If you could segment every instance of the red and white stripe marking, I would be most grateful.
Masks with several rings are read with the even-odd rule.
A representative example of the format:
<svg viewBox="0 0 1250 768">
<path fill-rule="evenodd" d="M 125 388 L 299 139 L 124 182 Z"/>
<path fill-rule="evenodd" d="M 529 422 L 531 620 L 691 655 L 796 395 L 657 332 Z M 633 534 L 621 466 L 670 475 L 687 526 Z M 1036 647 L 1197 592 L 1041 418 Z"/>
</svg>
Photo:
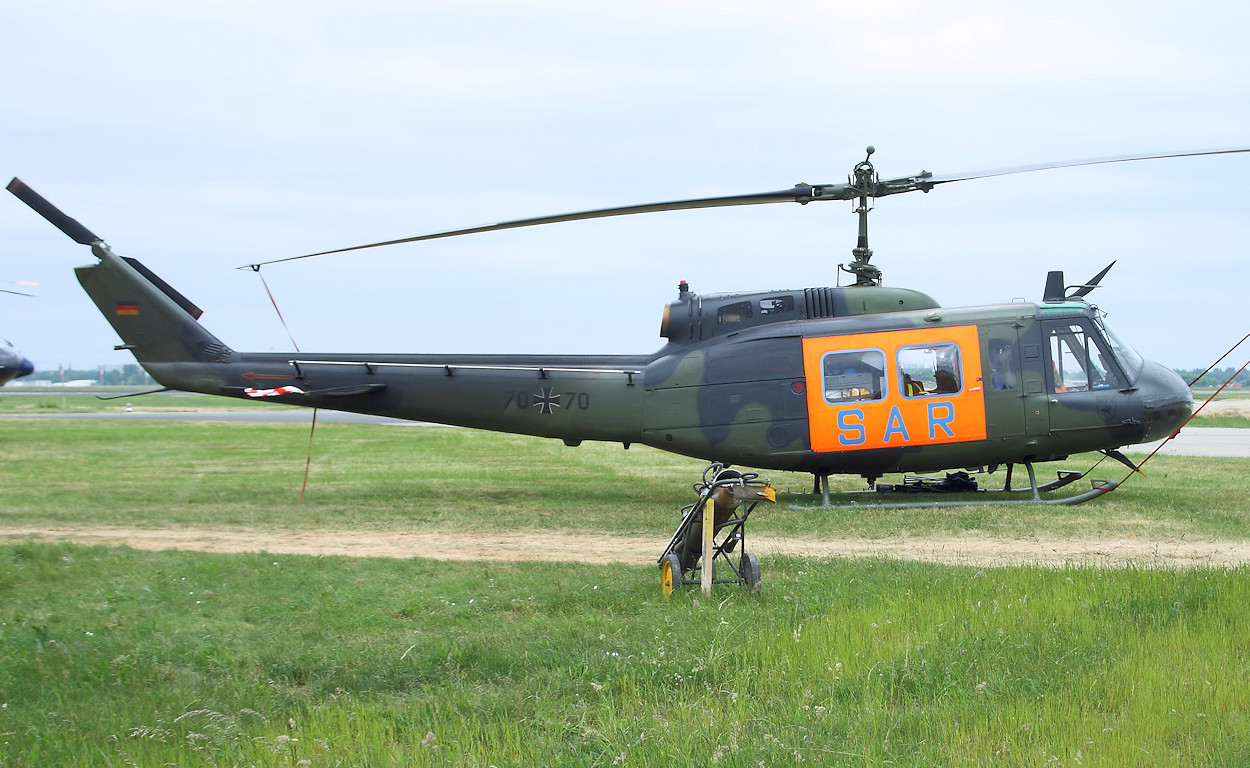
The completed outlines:
<svg viewBox="0 0 1250 768">
<path fill-rule="evenodd" d="M 291 394 L 308 394 L 303 390 L 294 386 L 283 386 L 278 388 L 268 389 L 261 389 L 245 388 L 244 393 L 253 398 L 270 397 Z"/>
</svg>

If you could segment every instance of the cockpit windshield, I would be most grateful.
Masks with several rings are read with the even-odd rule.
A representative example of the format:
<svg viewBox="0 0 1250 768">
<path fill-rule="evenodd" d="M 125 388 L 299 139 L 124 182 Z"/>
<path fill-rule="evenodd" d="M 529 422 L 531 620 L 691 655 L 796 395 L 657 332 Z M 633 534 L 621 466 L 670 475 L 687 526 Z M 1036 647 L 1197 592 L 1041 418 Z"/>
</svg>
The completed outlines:
<svg viewBox="0 0 1250 768">
<path fill-rule="evenodd" d="M 1113 354 L 1117 359 L 1129 380 L 1130 384 L 1134 383 L 1144 364 L 1144 360 L 1133 348 L 1123 341 L 1099 318 L 1095 318 L 1096 325 L 1111 347 Z"/>
</svg>

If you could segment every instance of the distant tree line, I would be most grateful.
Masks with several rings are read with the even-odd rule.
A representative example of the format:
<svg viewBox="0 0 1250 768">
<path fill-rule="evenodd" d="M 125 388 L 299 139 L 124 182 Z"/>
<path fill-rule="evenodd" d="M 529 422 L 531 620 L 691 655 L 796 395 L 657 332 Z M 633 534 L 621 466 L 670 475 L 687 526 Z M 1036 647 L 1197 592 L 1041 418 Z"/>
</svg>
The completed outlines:
<svg viewBox="0 0 1250 768">
<path fill-rule="evenodd" d="M 51 370 L 36 370 L 29 378 L 35 380 L 49 380 L 53 382 L 80 380 L 88 380 L 105 385 L 126 385 L 130 386 L 153 385 L 157 383 L 137 364 L 128 364 L 118 368 L 107 368 L 101 373 L 99 368 L 83 369 L 68 368 Z"/>
<path fill-rule="evenodd" d="M 1186 382 L 1194 382 L 1192 386 L 1204 388 L 1218 388 L 1231 378 L 1238 369 L 1230 367 L 1228 368 L 1215 368 L 1194 383 L 1195 378 L 1202 374 L 1203 369 L 1199 368 L 1193 369 L 1174 369 Z M 1236 377 L 1228 386 L 1232 388 L 1243 388 L 1250 387 L 1250 367 L 1238 373 Z"/>
</svg>

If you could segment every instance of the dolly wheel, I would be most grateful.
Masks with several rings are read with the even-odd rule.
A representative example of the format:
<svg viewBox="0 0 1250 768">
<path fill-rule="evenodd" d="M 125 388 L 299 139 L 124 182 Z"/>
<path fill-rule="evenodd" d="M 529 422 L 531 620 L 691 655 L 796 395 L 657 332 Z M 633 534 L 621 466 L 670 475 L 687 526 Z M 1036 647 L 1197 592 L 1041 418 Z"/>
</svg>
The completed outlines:
<svg viewBox="0 0 1250 768">
<path fill-rule="evenodd" d="M 758 556 L 752 552 L 744 552 L 740 563 L 741 579 L 741 583 L 744 588 L 751 592 L 758 592 L 761 586 L 761 571 Z"/>
<path fill-rule="evenodd" d="M 682 588 L 682 571 L 680 558 L 675 554 L 667 554 L 660 566 L 661 572 L 661 585 L 663 593 L 666 597 Z"/>
</svg>

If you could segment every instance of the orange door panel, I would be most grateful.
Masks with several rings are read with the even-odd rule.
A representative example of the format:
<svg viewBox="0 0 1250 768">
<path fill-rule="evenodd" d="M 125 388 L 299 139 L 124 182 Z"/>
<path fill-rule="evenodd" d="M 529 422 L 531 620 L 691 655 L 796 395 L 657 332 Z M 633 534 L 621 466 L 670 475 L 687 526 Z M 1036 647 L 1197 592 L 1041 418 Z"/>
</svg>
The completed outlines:
<svg viewBox="0 0 1250 768">
<path fill-rule="evenodd" d="M 914 446 L 986 439 L 986 425 L 977 328 L 971 325 L 809 338 L 803 339 L 803 348 L 812 450 L 823 452 Z"/>
</svg>

